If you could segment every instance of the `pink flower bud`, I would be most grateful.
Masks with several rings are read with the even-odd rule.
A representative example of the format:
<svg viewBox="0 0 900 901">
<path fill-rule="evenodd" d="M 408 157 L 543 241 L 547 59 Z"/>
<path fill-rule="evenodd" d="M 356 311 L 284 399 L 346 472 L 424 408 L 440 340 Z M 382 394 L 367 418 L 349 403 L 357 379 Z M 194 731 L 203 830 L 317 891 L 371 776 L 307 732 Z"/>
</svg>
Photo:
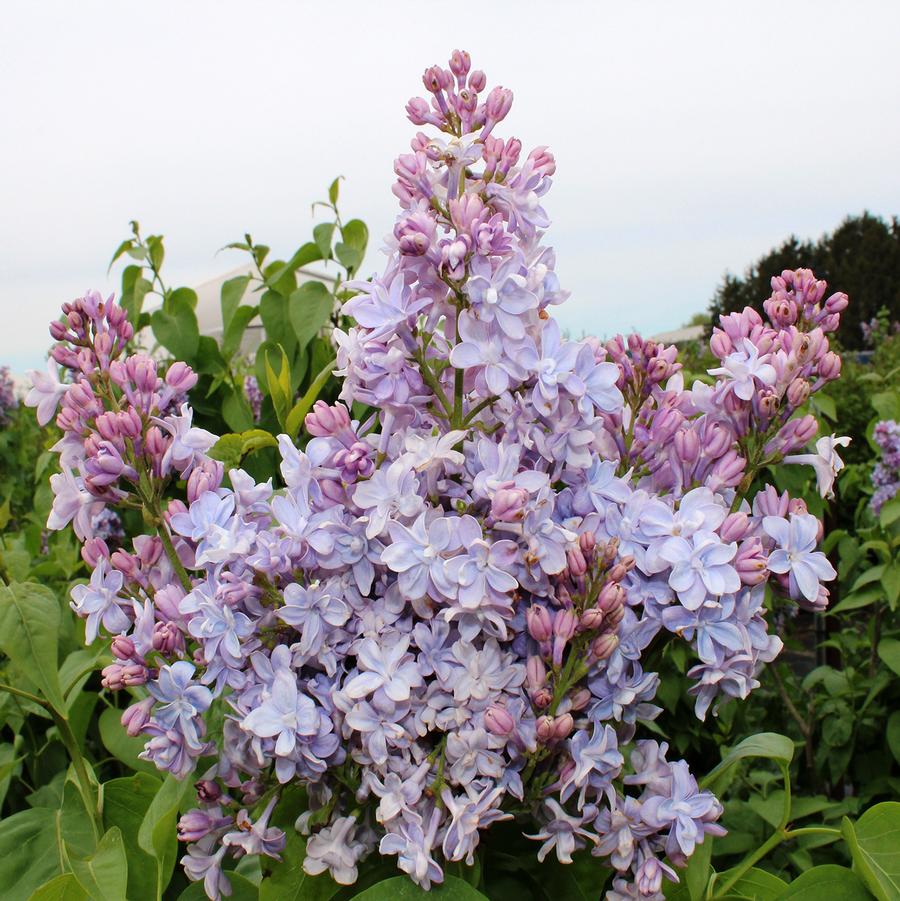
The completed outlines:
<svg viewBox="0 0 900 901">
<path fill-rule="evenodd" d="M 150 720 L 150 715 L 154 702 L 153 697 L 148 697 L 137 703 L 132 705 L 125 710 L 121 717 L 121 722 L 126 731 L 129 736 L 134 737 L 139 735 Z"/>
<path fill-rule="evenodd" d="M 480 93 L 486 87 L 486 75 L 480 70 L 473 70 L 469 76 L 468 83 L 470 88 L 477 93 Z"/>
<path fill-rule="evenodd" d="M 553 632 L 553 623 L 549 611 L 543 606 L 536 604 L 532 604 L 526 611 L 526 624 L 531 637 L 540 642 L 549 640 Z"/>
<path fill-rule="evenodd" d="M 787 398 L 792 407 L 799 407 L 806 403 L 810 394 L 810 385 L 805 379 L 797 378 L 790 383 L 787 390 Z"/>
<path fill-rule="evenodd" d="M 128 660 L 132 658 L 136 655 L 136 649 L 133 640 L 126 636 L 120 635 L 113 638 L 111 645 L 111 650 L 114 656 L 121 660 Z"/>
<path fill-rule="evenodd" d="M 710 340 L 710 348 L 713 355 L 718 358 L 723 359 L 733 352 L 734 348 L 730 338 L 723 332 L 716 329 Z"/>
<path fill-rule="evenodd" d="M 564 642 L 566 642 L 574 636 L 577 625 L 576 613 L 571 609 L 563 609 L 556 612 L 553 621 L 553 635 Z"/>
<path fill-rule="evenodd" d="M 195 786 L 199 800 L 205 803 L 214 803 L 222 797 L 222 788 L 215 780 L 204 779 L 195 783 Z"/>
<path fill-rule="evenodd" d="M 565 713 L 555 718 L 553 725 L 553 739 L 557 741 L 561 741 L 567 738 L 571 733 L 574 727 L 574 720 L 570 713 Z"/>
<path fill-rule="evenodd" d="M 580 688 L 571 694 L 570 701 L 571 709 L 577 712 L 586 709 L 592 698 L 591 692 L 586 688 Z"/>
<path fill-rule="evenodd" d="M 616 634 L 612 633 L 605 633 L 594 640 L 591 645 L 591 652 L 594 659 L 599 660 L 607 659 L 614 652 L 618 645 L 618 638 Z"/>
<path fill-rule="evenodd" d="M 596 602 L 596 606 L 605 613 L 623 605 L 625 601 L 625 590 L 616 582 L 608 582 L 601 591 Z"/>
<path fill-rule="evenodd" d="M 125 687 L 124 673 L 124 669 L 122 665 L 118 663 L 110 664 L 103 668 L 101 672 L 102 678 L 101 683 L 104 688 L 113 691 L 118 691 Z"/>
<path fill-rule="evenodd" d="M 109 560 L 110 552 L 105 540 L 98 538 L 91 538 L 86 541 L 81 550 L 81 555 L 85 563 L 92 569 L 96 568 L 100 558 Z"/>
<path fill-rule="evenodd" d="M 600 628 L 604 620 L 604 616 L 603 611 L 596 607 L 587 609 L 580 617 L 579 627 L 582 631 L 593 631 Z"/>
<path fill-rule="evenodd" d="M 198 377 L 188 365 L 180 361 L 176 361 L 169 368 L 166 373 L 165 380 L 166 384 L 176 392 L 181 393 L 187 392 L 197 384 Z"/>
<path fill-rule="evenodd" d="M 511 735 L 515 729 L 515 722 L 512 716 L 505 707 L 495 704 L 488 708 L 485 712 L 484 719 L 487 730 L 493 734 L 501 737 L 505 737 Z"/>
<path fill-rule="evenodd" d="M 738 511 L 728 515 L 718 531 L 723 542 L 728 543 L 739 541 L 745 536 L 750 526 L 750 519 L 746 512 Z"/>
<path fill-rule="evenodd" d="M 506 118 L 512 106 L 512 91 L 498 86 L 492 89 L 485 102 L 485 112 L 489 122 L 498 122 Z"/>
<path fill-rule="evenodd" d="M 140 563 L 137 557 L 122 549 L 118 549 L 110 555 L 110 562 L 112 566 L 130 580 L 134 580 L 138 578 L 140 574 Z"/>
<path fill-rule="evenodd" d="M 579 546 L 575 546 L 568 549 L 566 553 L 568 568 L 571 575 L 576 578 L 584 575 L 587 571 L 587 563 Z"/>
<path fill-rule="evenodd" d="M 587 558 L 594 550 L 596 546 L 596 537 L 594 532 L 589 530 L 583 533 L 579 537 L 579 546 L 580 548 Z"/>
<path fill-rule="evenodd" d="M 554 718 L 547 715 L 542 715 L 536 719 L 536 734 L 538 739 L 545 743 L 553 739 L 554 731 Z"/>
<path fill-rule="evenodd" d="M 734 562 L 734 566 L 743 584 L 750 586 L 759 584 L 767 578 L 766 557 L 760 539 L 755 536 L 742 542 L 739 546 Z"/>
<path fill-rule="evenodd" d="M 464 79 L 471 67 L 471 61 L 469 53 L 465 51 L 461 51 L 457 49 L 452 52 L 449 63 L 450 71 L 459 79 Z"/>
<path fill-rule="evenodd" d="M 527 158 L 532 162 L 534 173 L 545 176 L 552 176 L 556 170 L 556 165 L 554 155 L 544 146 L 540 146 L 533 149 Z"/>
<path fill-rule="evenodd" d="M 544 709 L 549 706 L 552 700 L 552 695 L 548 688 L 544 687 L 532 693 L 531 694 L 531 699 L 534 706 L 538 709 Z"/>
<path fill-rule="evenodd" d="M 829 351 L 822 358 L 818 364 L 818 375 L 823 379 L 827 381 L 833 380 L 839 377 L 842 366 L 841 358 L 833 352 Z"/>
<path fill-rule="evenodd" d="M 524 516 L 524 511 L 529 495 L 525 488 L 503 488 L 496 492 L 492 500 L 491 515 L 496 521 L 507 522 L 513 522 L 520 521 Z"/>
<path fill-rule="evenodd" d="M 679 460 L 686 465 L 691 465 L 698 459 L 700 451 L 700 442 L 699 437 L 694 431 L 682 428 L 674 435 L 674 444 L 675 452 Z"/>
<path fill-rule="evenodd" d="M 545 665 L 539 655 L 530 655 L 526 663 L 526 680 L 529 690 L 533 692 L 541 688 L 545 685 L 547 674 Z"/>
</svg>

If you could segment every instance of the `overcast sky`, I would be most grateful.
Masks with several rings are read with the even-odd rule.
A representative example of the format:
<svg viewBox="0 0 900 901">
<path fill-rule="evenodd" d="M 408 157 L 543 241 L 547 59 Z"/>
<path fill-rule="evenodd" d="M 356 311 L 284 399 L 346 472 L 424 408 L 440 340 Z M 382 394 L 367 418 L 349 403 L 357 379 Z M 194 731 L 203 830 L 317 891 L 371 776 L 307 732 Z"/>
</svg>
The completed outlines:
<svg viewBox="0 0 900 901">
<path fill-rule="evenodd" d="M 547 143 L 557 156 L 558 171 L 544 205 L 554 221 L 547 240 L 557 248 L 559 275 L 573 297 L 557 314 L 568 330 L 606 335 L 633 328 L 650 333 L 677 327 L 705 306 L 725 270 L 738 271 L 788 235 L 818 236 L 851 212 L 900 213 L 900 3 L 884 2 L 516 2 L 253 2 L 36 0 L 6 4 L 0 34 L 0 311 L 0 359 L 18 371 L 40 364 L 48 344 L 45 325 L 63 303 L 90 288 L 113 289 L 118 272 L 106 278 L 108 260 L 133 219 L 166 237 L 168 282 L 193 285 L 239 265 L 238 255 L 216 249 L 248 232 L 283 255 L 308 238 L 311 206 L 335 175 L 343 174 L 342 211 L 369 223 L 374 245 L 363 268 L 370 274 L 383 265 L 377 250 L 393 222 L 392 162 L 414 133 L 402 110 L 408 97 L 422 92 L 420 72 L 461 46 L 494 83 L 514 89 L 515 104 L 500 133 L 518 135 L 526 147 Z"/>
</svg>

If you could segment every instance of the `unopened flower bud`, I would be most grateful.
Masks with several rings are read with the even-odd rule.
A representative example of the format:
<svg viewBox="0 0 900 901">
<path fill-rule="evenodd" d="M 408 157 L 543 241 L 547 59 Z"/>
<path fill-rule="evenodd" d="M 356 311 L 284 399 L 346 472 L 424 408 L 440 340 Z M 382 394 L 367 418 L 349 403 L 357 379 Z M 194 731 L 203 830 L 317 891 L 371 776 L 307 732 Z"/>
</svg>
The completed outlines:
<svg viewBox="0 0 900 901">
<path fill-rule="evenodd" d="M 571 694 L 570 699 L 570 703 L 571 709 L 577 712 L 585 709 L 591 701 L 592 696 L 590 691 L 586 688 L 580 688 Z"/>
<path fill-rule="evenodd" d="M 574 720 L 570 713 L 565 713 L 555 718 L 553 725 L 553 739 L 557 741 L 561 741 L 567 738 L 571 733 L 574 727 Z"/>
<path fill-rule="evenodd" d="M 492 498 L 491 515 L 494 520 L 502 522 L 518 522 L 524 517 L 525 507 L 528 501 L 529 495 L 525 489 L 515 487 L 499 489 Z"/>
<path fill-rule="evenodd" d="M 493 734 L 502 737 L 508 736 L 512 734 L 515 728 L 515 722 L 512 716 L 505 707 L 495 704 L 488 708 L 485 712 L 484 719 L 487 730 Z"/>
<path fill-rule="evenodd" d="M 580 617 L 579 627 L 582 631 L 592 631 L 600 628 L 604 620 L 604 615 L 602 610 L 597 607 L 587 609 Z"/>
<path fill-rule="evenodd" d="M 132 705 L 125 710 L 121 717 L 121 722 L 126 731 L 129 736 L 134 737 L 139 735 L 150 720 L 150 715 L 154 702 L 153 697 L 148 697 L 137 703 Z"/>
<path fill-rule="evenodd" d="M 618 636 L 614 633 L 605 633 L 594 640 L 591 645 L 591 652 L 593 657 L 597 660 L 607 659 L 614 652 L 618 645 Z"/>
<path fill-rule="evenodd" d="M 805 379 L 797 378 L 790 383 L 787 390 L 787 398 L 790 404 L 794 407 L 799 407 L 806 403 L 810 394 L 810 385 Z"/>
<path fill-rule="evenodd" d="M 526 624 L 530 635 L 537 641 L 541 642 L 549 640 L 553 633 L 553 623 L 549 611 L 544 607 L 538 604 L 533 604 L 526 609 Z"/>
<path fill-rule="evenodd" d="M 136 649 L 134 643 L 130 637 L 120 635 L 113 638 L 111 644 L 111 650 L 114 656 L 120 660 L 131 660 L 136 654 Z"/>
<path fill-rule="evenodd" d="M 728 543 L 739 541 L 745 536 L 750 526 L 750 521 L 749 516 L 745 512 L 739 511 L 728 515 L 718 531 L 723 542 Z"/>
<path fill-rule="evenodd" d="M 545 664 L 539 655 L 531 655 L 526 662 L 526 682 L 530 691 L 534 692 L 543 687 L 546 681 L 547 674 Z"/>
<path fill-rule="evenodd" d="M 554 730 L 554 718 L 547 715 L 542 715 L 536 719 L 536 735 L 539 740 L 546 743 L 553 738 Z"/>
</svg>

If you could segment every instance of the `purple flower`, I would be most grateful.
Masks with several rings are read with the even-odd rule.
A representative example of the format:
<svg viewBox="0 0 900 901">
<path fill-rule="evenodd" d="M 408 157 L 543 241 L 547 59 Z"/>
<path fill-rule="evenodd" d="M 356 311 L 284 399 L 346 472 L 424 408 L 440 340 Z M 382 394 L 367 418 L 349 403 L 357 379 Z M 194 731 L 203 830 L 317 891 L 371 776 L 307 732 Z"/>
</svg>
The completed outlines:
<svg viewBox="0 0 900 901">
<path fill-rule="evenodd" d="M 118 594 L 123 589 L 124 578 L 122 573 L 109 567 L 107 561 L 101 558 L 93 572 L 88 585 L 78 585 L 72 588 L 72 608 L 78 615 L 86 618 L 85 637 L 89 645 L 96 639 L 101 623 L 110 635 L 125 631 L 131 625 L 131 619 L 121 606 Z"/>
<path fill-rule="evenodd" d="M 527 288 L 527 279 L 520 273 L 524 266 L 522 255 L 515 254 L 500 263 L 495 270 L 490 258 L 476 256 L 471 263 L 471 274 L 465 289 L 475 317 L 485 323 L 496 323 L 504 334 L 514 340 L 521 340 L 526 335 L 522 314 L 537 308 L 538 302 L 533 292 Z"/>
<path fill-rule="evenodd" d="M 148 682 L 147 689 L 159 704 L 154 710 L 155 721 L 163 727 L 184 736 L 185 743 L 189 749 L 197 751 L 203 748 L 198 727 L 201 715 L 208 709 L 212 701 L 212 694 L 208 688 L 193 682 L 195 667 L 187 661 L 178 661 L 171 665 L 165 665 L 161 667 L 156 681 Z"/>
<path fill-rule="evenodd" d="M 824 553 L 815 550 L 818 534 L 818 520 L 814 516 L 806 514 L 792 514 L 789 520 L 780 517 L 766 516 L 763 520 L 763 529 L 778 545 L 769 556 L 767 566 L 774 573 L 789 574 L 790 588 L 793 597 L 801 596 L 811 602 L 816 600 L 820 589 L 820 580 L 832 580 L 837 574 Z"/>
<path fill-rule="evenodd" d="M 691 536 L 690 540 L 677 536 L 667 539 L 658 550 L 659 557 L 671 564 L 672 568 L 668 581 L 672 589 L 676 591 L 682 604 L 689 610 L 697 610 L 709 594 L 715 597 L 738 591 L 741 583 L 738 574 L 730 563 L 737 551 L 736 543 L 724 544 L 714 532 L 699 530 Z"/>
<path fill-rule="evenodd" d="M 412 688 L 422 686 L 423 680 L 412 655 L 408 652 L 409 638 L 388 632 L 380 642 L 373 638 L 364 639 L 355 651 L 360 672 L 349 680 L 344 687 L 344 691 L 351 699 L 360 699 L 379 691 L 395 703 L 409 700 Z"/>
</svg>

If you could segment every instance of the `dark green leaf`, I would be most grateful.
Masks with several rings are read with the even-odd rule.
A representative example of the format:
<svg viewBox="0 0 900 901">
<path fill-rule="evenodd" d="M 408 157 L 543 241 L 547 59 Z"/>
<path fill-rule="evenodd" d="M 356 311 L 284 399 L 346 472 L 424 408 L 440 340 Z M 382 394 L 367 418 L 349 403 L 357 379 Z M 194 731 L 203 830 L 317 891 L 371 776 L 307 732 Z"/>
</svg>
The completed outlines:
<svg viewBox="0 0 900 901">
<path fill-rule="evenodd" d="M 157 885 L 167 885 L 172 872 L 177 854 L 177 843 L 175 830 L 179 808 L 193 788 L 189 779 L 179 783 L 172 775 L 168 775 L 149 806 L 138 831 L 138 846 L 155 860 L 157 869 Z"/>
<path fill-rule="evenodd" d="M 88 901 L 89 897 L 72 873 L 64 873 L 52 879 L 40 887 L 30 896 L 29 901 Z"/>
<path fill-rule="evenodd" d="M 900 676 L 900 640 L 890 638 L 886 638 L 881 640 L 877 648 L 877 652 L 882 661 L 896 674 Z"/>
<path fill-rule="evenodd" d="M 228 326 L 244 295 L 251 278 L 249 274 L 235 277 L 226 281 L 222 284 L 220 298 L 223 328 L 226 333 Z"/>
<path fill-rule="evenodd" d="M 790 898 L 796 901 L 822 901 L 823 897 L 831 901 L 871 901 L 871 897 L 858 877 L 849 869 L 835 865 L 828 864 L 814 867 L 789 884 L 787 888 L 779 897 L 779 901 Z"/>
<path fill-rule="evenodd" d="M 62 717 L 66 716 L 67 708 L 58 679 L 57 646 L 60 623 L 60 605 L 54 594 L 44 586 L 33 583 L 12 583 L 8 586 L 0 586 L 0 649 L 20 668 L 27 673 L 46 699 Z"/>
<path fill-rule="evenodd" d="M 127 863 L 122 835 L 118 827 L 114 826 L 102 837 L 94 853 L 88 857 L 82 858 L 69 855 L 69 863 L 77 881 L 93 901 L 121 901 L 126 898 L 127 874 Z"/>
<path fill-rule="evenodd" d="M 183 361 L 191 361 L 198 350 L 200 338 L 199 329 L 195 312 L 186 300 L 173 298 L 167 309 L 160 309 L 151 314 L 151 323 L 156 340 L 177 359 Z"/>
<path fill-rule="evenodd" d="M 900 764 L 900 710 L 891 713 L 887 722 L 886 733 L 887 744 L 896 761 Z"/>
<path fill-rule="evenodd" d="M 238 389 L 230 389 L 226 395 L 222 405 L 222 414 L 228 427 L 234 432 L 242 432 L 251 428 L 254 424 L 253 413 L 248 401 L 243 392 Z"/>
<path fill-rule="evenodd" d="M 271 874 L 262 880 L 259 889 L 259 901 L 328 901 L 342 888 L 327 873 L 317 876 L 310 876 L 303 870 L 306 842 L 293 828 L 286 828 L 287 844 L 282 856 L 282 862 L 273 865 Z"/>
<path fill-rule="evenodd" d="M 729 894 L 759 901 L 776 901 L 788 887 L 787 883 L 782 879 L 764 870 L 754 867 L 745 873 L 729 890 Z M 718 875 L 717 883 L 721 885 L 728 877 L 730 872 L 726 871 Z"/>
<path fill-rule="evenodd" d="M 239 351 L 244 334 L 248 326 L 258 314 L 258 306 L 243 305 L 238 307 L 225 330 L 222 346 L 222 353 L 226 358 L 230 358 Z"/>
<path fill-rule="evenodd" d="M 99 717 L 99 730 L 101 741 L 108 752 L 130 769 L 154 775 L 158 773 L 157 768 L 151 762 L 139 759 L 139 754 L 143 751 L 146 738 L 129 736 L 121 723 L 121 711 L 113 708 L 106 708 Z"/>
<path fill-rule="evenodd" d="M 433 885 L 430 891 L 426 892 L 405 876 L 398 876 L 381 882 L 355 896 L 355 901 L 408 901 L 434 899 L 441 901 L 484 901 L 486 897 L 462 880 L 451 876 L 446 876 L 443 884 Z"/>
<path fill-rule="evenodd" d="M 794 747 L 792 740 L 782 734 L 768 732 L 752 735 L 735 746 L 723 759 L 701 782 L 701 786 L 716 792 L 727 786 L 731 772 L 739 761 L 749 757 L 757 757 L 775 760 L 780 764 L 789 764 L 793 757 Z"/>
<path fill-rule="evenodd" d="M 143 773 L 139 773 L 133 776 L 111 780 L 103 785 L 104 801 L 103 815 L 106 828 L 117 827 L 121 830 L 128 866 L 128 882 L 127 895 L 128 901 L 157 901 L 156 862 L 138 843 L 138 835 L 142 821 L 162 783 L 159 779 Z"/>
<path fill-rule="evenodd" d="M 324 260 L 330 259 L 331 255 L 331 248 L 335 226 L 334 223 L 322 223 L 315 226 L 313 230 L 314 241 L 319 249 Z"/>
<path fill-rule="evenodd" d="M 329 320 L 334 309 L 334 297 L 322 282 L 315 280 L 310 280 L 301 285 L 291 296 L 289 302 L 290 320 L 299 346 L 303 349 Z"/>
<path fill-rule="evenodd" d="M 886 529 L 900 518 L 900 497 L 895 497 L 884 504 L 881 509 L 879 515 L 879 520 L 882 527 Z"/>
<path fill-rule="evenodd" d="M 25 901 L 36 889 L 61 872 L 64 863 L 57 843 L 56 826 L 56 812 L 46 808 L 36 808 L 19 812 L 0 821 L 0 884 L 4 901 Z"/>
<path fill-rule="evenodd" d="M 847 817 L 843 819 L 842 832 L 852 857 L 855 869 L 871 892 L 881 901 L 896 901 L 900 896 L 900 802 L 883 802 L 867 810 L 854 825 Z"/>
</svg>

